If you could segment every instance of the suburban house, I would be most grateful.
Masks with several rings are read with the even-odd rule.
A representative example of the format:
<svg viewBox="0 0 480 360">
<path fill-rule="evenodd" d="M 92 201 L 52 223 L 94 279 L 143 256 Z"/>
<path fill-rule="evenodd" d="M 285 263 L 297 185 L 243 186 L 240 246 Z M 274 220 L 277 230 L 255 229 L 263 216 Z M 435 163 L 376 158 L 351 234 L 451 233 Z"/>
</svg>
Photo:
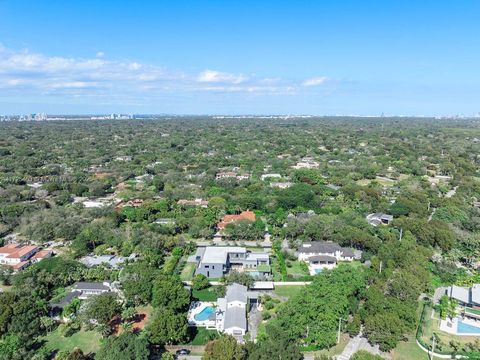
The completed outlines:
<svg viewBox="0 0 480 360">
<path fill-rule="evenodd" d="M 311 157 L 305 157 L 300 160 L 302 161 L 297 162 L 297 164 L 292 167 L 295 169 L 315 169 L 319 168 L 319 163 L 316 161 Z"/>
<path fill-rule="evenodd" d="M 292 182 L 271 182 L 269 186 L 273 188 L 286 189 L 290 187 L 294 185 L 293 184 Z"/>
<path fill-rule="evenodd" d="M 197 248 L 196 254 L 189 258 L 189 262 L 195 262 L 197 265 L 196 274 L 202 274 L 209 278 L 220 278 L 231 269 L 234 269 L 241 272 L 248 272 L 253 276 L 266 276 L 270 275 L 271 271 L 269 255 L 263 252 L 256 252 L 254 253 L 247 251 L 245 247 L 224 247 L 208 246 Z"/>
<path fill-rule="evenodd" d="M 128 257 L 123 257 L 115 255 L 91 255 L 82 257 L 79 261 L 85 265 L 90 268 L 98 266 L 103 265 L 110 268 L 117 269 L 120 267 L 128 260 L 134 261 L 136 257 L 136 254 L 132 254 Z"/>
<path fill-rule="evenodd" d="M 218 298 L 216 302 L 193 302 L 190 307 L 188 315 L 188 322 L 190 326 L 200 327 L 204 327 L 234 336 L 238 342 L 244 342 L 244 336 L 248 329 L 247 314 L 251 307 L 258 305 L 259 291 L 251 291 L 245 286 L 234 282 L 226 287 L 225 297 Z"/>
<path fill-rule="evenodd" d="M 37 246 L 33 245 L 27 245 L 13 244 L 14 243 L 0 247 L 0 265 L 7 266 L 11 268 L 15 271 L 21 270 L 27 267 L 33 263 L 38 262 L 45 258 L 50 257 L 54 254 L 51 250 L 40 250 Z"/>
<path fill-rule="evenodd" d="M 384 225 L 389 225 L 393 220 L 393 216 L 391 215 L 386 214 L 382 213 L 374 213 L 367 215 L 366 219 L 369 224 L 373 226 L 377 226 L 381 224 Z"/>
<path fill-rule="evenodd" d="M 230 223 L 232 223 L 241 220 L 248 220 L 253 222 L 256 220 L 256 216 L 254 212 L 247 210 L 248 211 L 243 211 L 239 214 L 231 215 L 225 215 L 222 219 L 217 225 L 217 229 L 220 231 L 225 229 L 226 226 Z"/>
<path fill-rule="evenodd" d="M 199 206 L 203 208 L 207 208 L 209 202 L 200 198 L 197 198 L 193 200 L 188 200 L 184 199 L 178 200 L 177 204 L 181 206 Z"/>
<path fill-rule="evenodd" d="M 350 249 L 342 247 L 336 243 L 329 241 L 317 241 L 313 242 L 304 242 L 298 250 L 298 259 L 307 263 L 308 265 L 310 274 L 314 275 L 320 272 L 324 269 L 331 269 L 336 267 L 338 261 L 353 261 L 355 256 L 353 251 Z"/>
<path fill-rule="evenodd" d="M 219 329 L 223 332 L 238 338 L 236 339 L 241 341 L 247 330 L 247 317 L 248 291 L 247 287 L 236 283 L 227 286 L 226 297 L 217 299 L 217 305 L 223 316 L 220 320 Z"/>
<path fill-rule="evenodd" d="M 54 316 L 57 315 L 68 305 L 75 299 L 79 299 L 84 300 L 89 298 L 95 296 L 106 293 L 120 293 L 117 283 L 109 281 L 105 281 L 103 282 L 78 282 L 73 285 L 70 292 L 69 292 L 62 298 L 57 302 L 50 305 L 51 314 Z"/>
<path fill-rule="evenodd" d="M 217 173 L 215 179 L 218 180 L 227 179 L 246 180 L 250 179 L 251 175 L 252 174 L 247 173 L 243 173 L 239 174 L 237 172 L 231 171 L 227 171 L 229 172 L 221 172 Z"/>
<path fill-rule="evenodd" d="M 460 306 L 475 307 L 480 307 L 480 284 L 475 284 L 471 287 L 462 287 L 454 285 L 450 286 L 446 289 L 445 293 L 450 299 L 454 299 L 458 301 Z"/>
</svg>

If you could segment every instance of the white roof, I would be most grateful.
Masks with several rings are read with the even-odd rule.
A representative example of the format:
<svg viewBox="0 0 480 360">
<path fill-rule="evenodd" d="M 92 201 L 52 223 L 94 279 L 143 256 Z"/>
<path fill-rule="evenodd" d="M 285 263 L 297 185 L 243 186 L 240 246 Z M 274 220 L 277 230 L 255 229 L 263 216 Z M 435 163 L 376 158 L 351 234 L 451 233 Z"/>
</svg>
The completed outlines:
<svg viewBox="0 0 480 360">
<path fill-rule="evenodd" d="M 472 303 L 479 304 L 480 304 L 480 284 L 474 284 L 471 289 L 471 297 Z"/>
<path fill-rule="evenodd" d="M 201 263 L 226 263 L 228 254 L 231 253 L 246 253 L 246 248 L 242 247 L 221 247 L 209 246 L 205 248 L 205 250 Z"/>
<path fill-rule="evenodd" d="M 261 252 L 253 252 L 247 254 L 246 260 L 269 260 L 269 256 L 267 253 Z"/>
<path fill-rule="evenodd" d="M 460 301 L 464 303 L 470 303 L 470 289 L 465 287 L 461 287 L 454 285 L 452 285 L 449 289 L 449 293 L 450 297 Z"/>
<path fill-rule="evenodd" d="M 256 281 L 251 288 L 251 289 L 256 290 L 260 289 L 263 290 L 273 290 L 274 288 L 274 283 L 271 281 Z"/>
</svg>

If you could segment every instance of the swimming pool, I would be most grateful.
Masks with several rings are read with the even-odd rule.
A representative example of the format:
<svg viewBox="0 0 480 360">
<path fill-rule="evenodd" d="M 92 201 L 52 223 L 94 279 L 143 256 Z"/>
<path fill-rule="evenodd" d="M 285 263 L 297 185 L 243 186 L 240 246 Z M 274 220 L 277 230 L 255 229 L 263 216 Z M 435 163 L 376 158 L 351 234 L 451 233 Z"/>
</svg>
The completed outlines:
<svg viewBox="0 0 480 360">
<path fill-rule="evenodd" d="M 323 269 L 315 269 L 315 273 L 317 274 L 322 272 Z"/>
<path fill-rule="evenodd" d="M 194 314 L 194 319 L 198 321 L 205 321 L 209 319 L 211 315 L 215 313 L 215 309 L 213 307 L 209 306 L 207 306 L 199 313 L 195 315 Z"/>
<path fill-rule="evenodd" d="M 480 327 L 475 326 L 470 324 L 465 323 L 459 320 L 457 326 L 457 333 L 464 334 L 475 334 L 480 335 Z"/>
</svg>

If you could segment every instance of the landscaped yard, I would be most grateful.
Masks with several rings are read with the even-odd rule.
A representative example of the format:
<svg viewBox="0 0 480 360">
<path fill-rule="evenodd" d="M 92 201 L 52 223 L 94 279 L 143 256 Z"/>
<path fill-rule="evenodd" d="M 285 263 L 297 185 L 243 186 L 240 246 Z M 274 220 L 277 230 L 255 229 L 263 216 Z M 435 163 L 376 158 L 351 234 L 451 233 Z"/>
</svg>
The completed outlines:
<svg viewBox="0 0 480 360">
<path fill-rule="evenodd" d="M 287 266 L 287 274 L 291 275 L 294 277 L 302 277 L 307 276 L 309 275 L 308 271 L 305 266 L 306 264 L 297 260 L 295 261 L 291 261 L 287 260 L 286 262 Z"/>
<path fill-rule="evenodd" d="M 94 331 L 87 331 L 81 330 L 69 337 L 62 336 L 61 331 L 61 327 L 58 327 L 56 330 L 44 337 L 44 339 L 46 342 L 46 347 L 51 350 L 56 350 L 60 351 L 65 350 L 71 351 L 75 348 L 79 348 L 86 354 L 90 353 L 95 352 L 99 349 L 100 345 L 100 341 L 101 337 L 99 333 Z"/>
<path fill-rule="evenodd" d="M 182 270 L 180 274 L 180 277 L 182 281 L 188 281 L 192 280 L 193 276 L 195 271 L 196 265 L 195 263 L 186 263 Z"/>
<path fill-rule="evenodd" d="M 217 300 L 218 296 L 215 291 L 216 286 L 212 286 L 210 287 L 205 289 L 199 290 L 193 290 L 192 293 L 192 297 L 198 300 L 199 301 L 209 301 L 209 302 Z"/>
<path fill-rule="evenodd" d="M 276 286 L 274 292 L 276 294 L 279 296 L 289 298 L 299 293 L 304 287 L 305 286 L 290 285 L 286 285 L 284 286 Z"/>
<path fill-rule="evenodd" d="M 425 317 L 423 325 L 423 333 L 421 337 L 422 341 L 427 344 L 430 344 L 434 332 L 438 336 L 439 340 L 436 344 L 436 349 L 443 352 L 453 352 L 454 350 L 451 346 L 452 341 L 457 343 L 460 350 L 466 346 L 469 343 L 473 345 L 478 338 L 477 336 L 458 336 L 444 332 L 439 330 L 440 318 L 438 312 L 435 312 L 434 317 L 435 318 L 431 318 L 432 310 L 431 306 L 428 306 L 425 313 Z"/>
<path fill-rule="evenodd" d="M 209 341 L 218 336 L 218 332 L 215 330 L 208 330 L 205 328 L 199 327 L 193 328 L 195 327 L 190 327 L 189 329 L 189 333 L 194 334 L 194 338 L 185 345 L 204 345 Z"/>
</svg>

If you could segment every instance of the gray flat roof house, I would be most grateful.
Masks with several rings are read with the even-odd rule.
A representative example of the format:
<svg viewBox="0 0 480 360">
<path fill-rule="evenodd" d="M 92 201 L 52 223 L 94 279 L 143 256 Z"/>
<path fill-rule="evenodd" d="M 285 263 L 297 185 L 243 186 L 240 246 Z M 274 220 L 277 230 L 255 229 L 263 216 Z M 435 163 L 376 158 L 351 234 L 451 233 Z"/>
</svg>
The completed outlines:
<svg viewBox="0 0 480 360">
<path fill-rule="evenodd" d="M 253 253 L 248 251 L 243 247 L 208 246 L 197 248 L 197 253 L 193 256 L 189 258 L 189 262 L 197 262 L 196 274 L 202 274 L 210 278 L 219 278 L 228 272 L 233 265 L 238 265 L 242 271 L 251 271 L 260 275 L 271 274 L 269 255 L 266 253 Z"/>
<path fill-rule="evenodd" d="M 466 287 L 462 287 L 454 285 L 448 287 L 446 291 L 446 295 L 450 297 L 449 298 L 457 300 L 460 304 L 460 305 L 473 307 L 472 306 L 476 307 L 480 306 L 480 284 L 475 284 L 470 288 Z"/>
<path fill-rule="evenodd" d="M 350 261 L 354 259 L 355 255 L 351 249 L 342 247 L 338 244 L 330 241 L 316 241 L 312 242 L 305 242 L 299 247 L 298 251 L 300 260 L 306 260 L 311 257 L 316 256 L 325 256 L 332 257 L 339 261 Z"/>
</svg>

